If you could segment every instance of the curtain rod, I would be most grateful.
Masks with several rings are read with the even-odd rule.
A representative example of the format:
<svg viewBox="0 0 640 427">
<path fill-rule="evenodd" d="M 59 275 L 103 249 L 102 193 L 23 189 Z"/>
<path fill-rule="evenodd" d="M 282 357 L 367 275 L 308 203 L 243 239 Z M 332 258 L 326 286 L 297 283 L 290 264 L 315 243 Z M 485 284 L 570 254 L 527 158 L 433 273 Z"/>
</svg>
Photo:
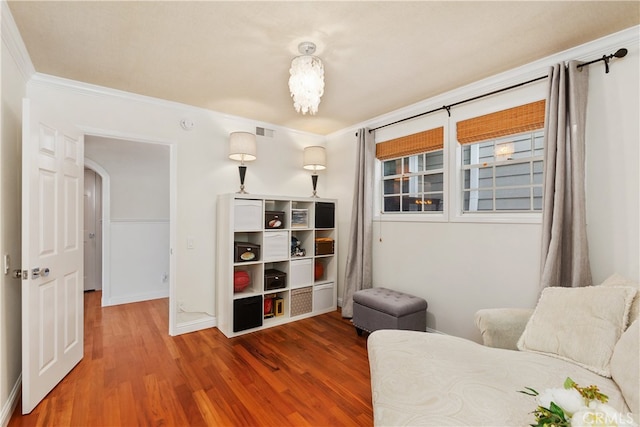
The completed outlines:
<svg viewBox="0 0 640 427">
<path fill-rule="evenodd" d="M 449 105 L 445 105 L 431 110 L 408 117 L 383 125 L 370 129 L 369 128 L 369 133 L 373 132 L 379 129 L 394 125 L 399 123 L 417 118 L 426 115 L 442 110 L 446 110 L 450 118 L 451 114 L 450 109 L 456 106 L 492 95 L 536 82 L 548 78 L 548 76 L 542 76 L 527 81 L 496 90 L 457 102 Z M 600 58 L 584 63 L 578 65 L 577 68 L 581 68 L 603 60 L 605 63 L 605 73 L 609 73 L 609 60 L 614 57 L 619 58 L 626 56 L 628 52 L 626 48 L 620 48 L 615 53 L 608 55 L 604 55 Z"/>
</svg>

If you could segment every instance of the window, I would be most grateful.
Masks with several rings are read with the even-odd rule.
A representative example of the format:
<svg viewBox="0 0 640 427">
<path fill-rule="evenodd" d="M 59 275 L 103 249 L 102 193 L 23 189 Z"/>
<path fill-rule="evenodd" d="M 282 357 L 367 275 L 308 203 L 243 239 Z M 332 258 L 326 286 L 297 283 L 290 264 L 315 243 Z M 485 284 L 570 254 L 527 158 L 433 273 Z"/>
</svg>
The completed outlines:
<svg viewBox="0 0 640 427">
<path fill-rule="evenodd" d="M 444 161 L 443 150 L 444 126 L 382 142 L 376 145 L 376 157 L 381 160 L 382 194 L 382 213 L 388 213 L 400 212 L 405 213 L 434 212 L 442 212 L 444 208 Z"/>
<path fill-rule="evenodd" d="M 530 222 L 539 221 L 542 209 L 544 160 L 544 131 L 545 99 L 481 115 L 475 115 L 494 105 L 475 105 L 467 107 L 456 122 L 455 117 L 435 117 L 412 128 L 434 125 L 438 127 L 385 140 L 376 144 L 376 156 L 380 163 L 378 186 L 380 212 L 392 221 L 435 221 Z M 507 107 L 513 99 L 499 104 Z M 527 99 L 536 98 L 528 93 Z M 448 140 L 445 148 L 445 134 Z"/>
<path fill-rule="evenodd" d="M 543 134 L 545 110 L 545 100 L 541 100 L 457 122 L 456 127 L 457 139 L 461 147 L 460 181 L 458 185 L 462 202 L 459 208 L 462 214 L 478 212 L 489 213 L 499 212 L 506 213 L 540 212 L 542 208 L 543 146 Z"/>
<path fill-rule="evenodd" d="M 463 213 L 474 212 L 530 212 L 541 211 L 542 207 L 543 145 L 543 131 L 538 131 L 471 144 L 467 144 L 462 147 L 462 173 L 463 177 L 462 194 L 462 209 Z"/>
<path fill-rule="evenodd" d="M 444 203 L 443 178 L 443 149 L 382 161 L 383 193 L 383 212 L 421 212 L 442 211 Z"/>
</svg>

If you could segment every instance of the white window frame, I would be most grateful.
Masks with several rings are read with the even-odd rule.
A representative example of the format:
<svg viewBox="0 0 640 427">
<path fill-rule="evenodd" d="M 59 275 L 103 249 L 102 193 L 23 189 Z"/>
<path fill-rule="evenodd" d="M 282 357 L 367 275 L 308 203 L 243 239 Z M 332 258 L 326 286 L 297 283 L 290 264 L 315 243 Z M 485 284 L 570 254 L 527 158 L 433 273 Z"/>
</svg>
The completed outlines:
<svg viewBox="0 0 640 427">
<path fill-rule="evenodd" d="M 451 179 L 449 187 L 449 221 L 455 223 L 471 223 L 542 224 L 542 212 L 463 212 L 464 200 L 463 201 L 464 171 L 462 164 L 462 147 L 457 138 L 457 122 L 537 101 L 546 97 L 546 90 L 547 82 L 546 80 L 525 86 L 497 95 L 467 104 L 461 105 L 452 110 L 452 116 L 449 122 L 449 129 L 447 133 L 451 137 L 444 143 L 449 152 L 449 175 Z"/>
<path fill-rule="evenodd" d="M 382 142 L 408 135 L 440 127 L 444 127 L 443 168 L 443 193 L 444 203 L 442 211 L 415 212 L 383 212 L 383 191 L 382 160 L 375 159 L 375 176 L 373 210 L 373 221 L 380 222 L 447 222 L 450 203 L 447 199 L 450 197 L 449 180 L 449 152 L 447 145 L 449 124 L 447 115 L 444 111 L 387 128 L 376 130 L 376 143 Z"/>
</svg>

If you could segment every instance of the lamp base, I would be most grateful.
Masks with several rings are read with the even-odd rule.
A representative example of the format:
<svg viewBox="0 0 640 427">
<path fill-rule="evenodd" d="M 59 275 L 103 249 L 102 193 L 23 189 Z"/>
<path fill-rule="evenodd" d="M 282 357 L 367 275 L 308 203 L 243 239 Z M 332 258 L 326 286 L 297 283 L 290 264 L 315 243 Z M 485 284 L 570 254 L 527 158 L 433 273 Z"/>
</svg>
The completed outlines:
<svg viewBox="0 0 640 427">
<path fill-rule="evenodd" d="M 240 184 L 240 190 L 235 194 L 248 194 L 245 190 L 244 182 L 247 168 L 245 165 L 241 165 L 237 168 L 239 168 Z"/>
<path fill-rule="evenodd" d="M 312 180 L 313 192 L 311 196 L 311 197 L 316 198 L 320 197 L 317 194 L 316 190 L 318 178 L 318 175 L 316 174 L 312 174 L 311 176 Z"/>
</svg>

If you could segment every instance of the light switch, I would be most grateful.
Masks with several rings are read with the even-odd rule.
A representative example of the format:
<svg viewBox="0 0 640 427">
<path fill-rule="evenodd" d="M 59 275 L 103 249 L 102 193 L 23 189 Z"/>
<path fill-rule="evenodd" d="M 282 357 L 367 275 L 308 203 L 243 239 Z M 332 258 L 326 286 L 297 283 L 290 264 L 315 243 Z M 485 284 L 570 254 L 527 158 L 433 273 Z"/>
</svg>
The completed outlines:
<svg viewBox="0 0 640 427">
<path fill-rule="evenodd" d="M 10 258 L 9 254 L 5 254 L 4 257 L 4 274 L 7 275 L 9 274 L 10 268 Z"/>
<path fill-rule="evenodd" d="M 192 237 L 187 237 L 187 249 L 194 249 L 195 245 L 194 244 L 194 238 Z"/>
</svg>

